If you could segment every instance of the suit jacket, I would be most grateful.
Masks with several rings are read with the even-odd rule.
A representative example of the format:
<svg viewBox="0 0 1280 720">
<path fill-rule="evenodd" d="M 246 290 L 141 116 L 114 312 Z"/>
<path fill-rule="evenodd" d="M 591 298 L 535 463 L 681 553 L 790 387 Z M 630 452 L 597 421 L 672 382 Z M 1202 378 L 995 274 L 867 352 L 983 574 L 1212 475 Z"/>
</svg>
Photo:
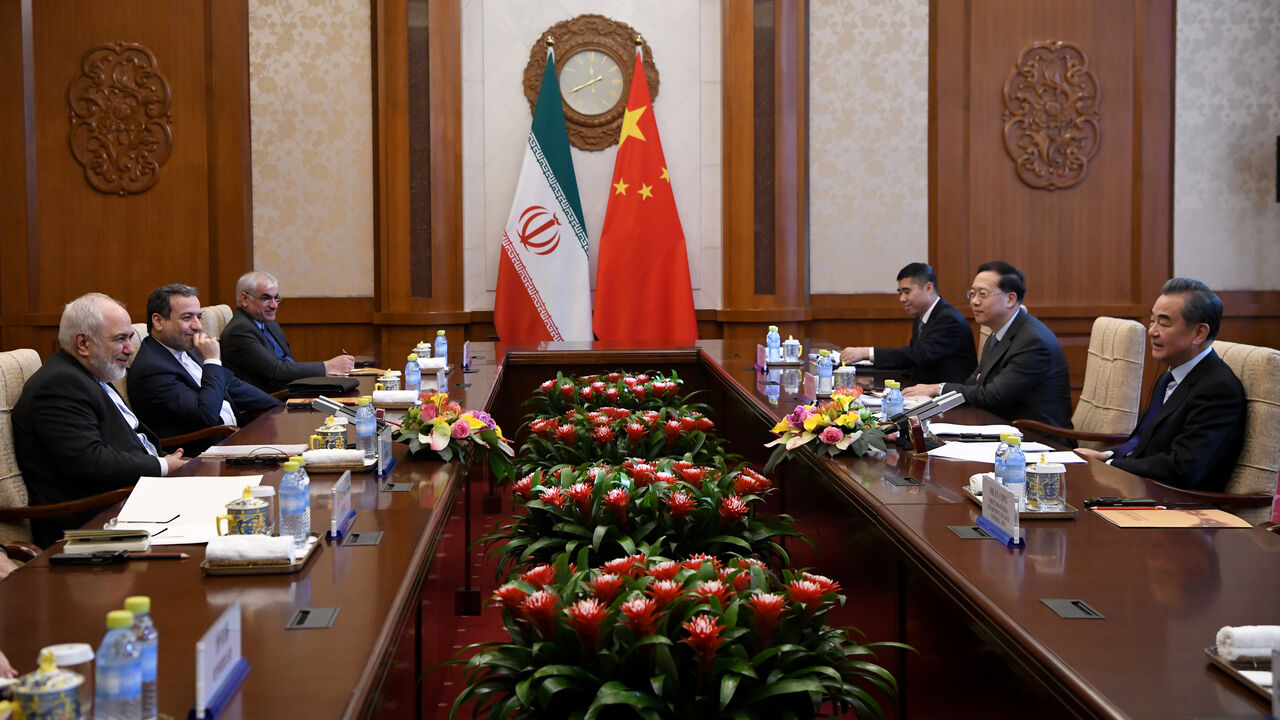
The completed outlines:
<svg viewBox="0 0 1280 720">
<path fill-rule="evenodd" d="M 197 383 L 168 348 L 151 336 L 147 336 L 142 342 L 128 373 L 128 391 L 132 408 L 142 422 L 164 437 L 184 434 L 224 423 L 220 416 L 223 400 L 229 401 L 239 424 L 246 424 L 245 414 L 268 410 L 279 405 L 280 401 L 238 378 L 224 367 L 214 364 L 202 364 L 202 380 Z M 201 440 L 198 446 L 183 446 L 188 455 L 203 451 L 211 442 Z M 198 365 L 203 363 L 191 351 L 187 351 Z"/>
<path fill-rule="evenodd" d="M 135 484 L 140 476 L 160 476 L 160 461 L 148 453 L 98 380 L 67 352 L 61 350 L 53 355 L 25 384 L 12 413 L 15 450 L 32 505 L 68 501 Z M 45 548 L 61 538 L 62 529 L 80 527 L 96 513 L 91 511 L 74 515 L 30 521 L 35 542 Z M 143 432 L 158 449 L 160 440 L 140 421 L 138 432 Z"/>
<path fill-rule="evenodd" d="M 283 360 L 276 355 L 265 334 L 242 308 L 236 308 L 232 318 L 223 330 L 220 340 L 223 365 L 239 378 L 269 393 L 284 389 L 292 380 L 326 375 L 323 362 L 299 362 L 292 360 Z M 278 323 L 271 321 L 264 323 L 266 330 L 287 353 L 291 355 L 288 343 Z"/>
<path fill-rule="evenodd" d="M 913 383 L 960 382 L 972 373 L 977 363 L 972 331 L 959 311 L 940 297 L 927 323 L 923 323 L 917 318 L 914 323 L 909 346 L 902 348 L 874 348 L 875 365 L 879 367 L 905 368 L 910 370 Z"/>
<path fill-rule="evenodd" d="M 1224 491 L 1236 464 L 1243 442 L 1246 399 L 1242 384 L 1230 368 L 1211 350 L 1175 389 L 1160 409 L 1147 435 L 1128 456 L 1111 460 L 1112 465 L 1134 474 L 1188 489 Z"/>
<path fill-rule="evenodd" d="M 1023 309 L 1019 309 L 1018 314 L 1000 343 L 984 354 L 976 370 L 960 384 L 947 382 L 943 387 L 944 392 L 959 390 L 969 404 L 985 409 L 1009 421 L 1016 419 L 1031 419 L 1071 429 L 1071 410 L 1068 363 L 1056 337 L 1042 322 Z"/>
</svg>

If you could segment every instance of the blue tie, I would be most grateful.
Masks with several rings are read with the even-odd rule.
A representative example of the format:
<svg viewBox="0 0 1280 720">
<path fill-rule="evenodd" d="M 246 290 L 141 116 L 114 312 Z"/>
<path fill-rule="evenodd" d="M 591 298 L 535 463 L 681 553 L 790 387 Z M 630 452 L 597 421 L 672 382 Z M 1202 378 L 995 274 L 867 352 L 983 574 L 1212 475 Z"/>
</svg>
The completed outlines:
<svg viewBox="0 0 1280 720">
<path fill-rule="evenodd" d="M 273 335 L 269 331 L 264 324 L 260 323 L 258 325 L 263 332 L 277 357 L 286 360 L 291 360 L 290 356 L 276 340 Z"/>
<path fill-rule="evenodd" d="M 1166 371 L 1160 378 L 1155 387 L 1150 404 L 1141 419 L 1138 427 L 1130 438 L 1114 451 L 1113 457 L 1120 458 L 1128 456 L 1148 434 L 1163 405 L 1167 388 L 1173 379 L 1171 371 Z"/>
</svg>

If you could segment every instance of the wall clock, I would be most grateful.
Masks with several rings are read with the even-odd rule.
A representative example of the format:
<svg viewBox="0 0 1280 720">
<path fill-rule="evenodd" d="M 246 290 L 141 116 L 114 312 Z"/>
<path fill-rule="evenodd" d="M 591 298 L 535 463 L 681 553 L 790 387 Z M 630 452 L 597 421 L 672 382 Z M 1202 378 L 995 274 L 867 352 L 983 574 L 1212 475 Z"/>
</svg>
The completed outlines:
<svg viewBox="0 0 1280 720">
<path fill-rule="evenodd" d="M 639 34 L 630 25 L 596 14 L 584 14 L 551 26 L 533 43 L 524 73 L 525 94 L 532 113 L 539 92 L 547 56 L 547 37 L 554 39 L 555 63 L 569 141 L 582 150 L 601 150 L 617 143 L 634 65 L 634 54 Z M 657 96 L 659 80 L 649 45 L 641 43 L 643 67 L 652 98 Z"/>
</svg>

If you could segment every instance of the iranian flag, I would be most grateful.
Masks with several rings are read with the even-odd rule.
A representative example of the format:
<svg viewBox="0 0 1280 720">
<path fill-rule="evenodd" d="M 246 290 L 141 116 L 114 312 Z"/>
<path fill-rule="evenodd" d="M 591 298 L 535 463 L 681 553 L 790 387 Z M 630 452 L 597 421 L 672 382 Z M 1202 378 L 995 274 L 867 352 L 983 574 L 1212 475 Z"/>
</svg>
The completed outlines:
<svg viewBox="0 0 1280 720">
<path fill-rule="evenodd" d="M 500 340 L 506 344 L 549 340 L 592 341 L 588 246 L 552 54 L 549 52 L 518 183 L 503 238 L 493 318 Z"/>
<path fill-rule="evenodd" d="M 631 342 L 694 342 L 698 337 L 684 237 L 657 128 L 650 93 L 638 50 L 619 140 L 615 169 L 599 245 L 594 306 L 594 328 L 600 340 Z"/>
</svg>

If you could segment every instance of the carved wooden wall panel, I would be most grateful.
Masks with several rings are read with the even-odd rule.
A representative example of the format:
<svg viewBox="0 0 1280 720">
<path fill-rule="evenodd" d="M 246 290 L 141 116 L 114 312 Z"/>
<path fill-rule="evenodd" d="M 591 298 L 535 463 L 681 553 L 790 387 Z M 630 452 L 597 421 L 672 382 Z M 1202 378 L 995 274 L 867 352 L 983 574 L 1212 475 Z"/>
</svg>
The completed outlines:
<svg viewBox="0 0 1280 720">
<path fill-rule="evenodd" d="M 1004 87 L 1004 143 L 1006 152 L 1014 162 L 1018 177 L 1031 188 L 1050 190 L 1072 187 L 1084 179 L 1101 140 L 1101 124 L 1099 119 L 1100 89 L 1087 57 L 1081 49 L 1068 42 L 1035 42 L 1022 52 Z"/>
<path fill-rule="evenodd" d="M 68 93 L 71 116 L 70 146 L 75 159 L 83 166 L 86 179 L 93 188 L 104 193 L 128 194 L 145 192 L 158 181 L 160 168 L 170 156 L 173 144 L 170 88 L 152 51 L 137 43 L 117 42 L 87 50 L 81 64 L 82 74 L 72 81 Z"/>
</svg>

